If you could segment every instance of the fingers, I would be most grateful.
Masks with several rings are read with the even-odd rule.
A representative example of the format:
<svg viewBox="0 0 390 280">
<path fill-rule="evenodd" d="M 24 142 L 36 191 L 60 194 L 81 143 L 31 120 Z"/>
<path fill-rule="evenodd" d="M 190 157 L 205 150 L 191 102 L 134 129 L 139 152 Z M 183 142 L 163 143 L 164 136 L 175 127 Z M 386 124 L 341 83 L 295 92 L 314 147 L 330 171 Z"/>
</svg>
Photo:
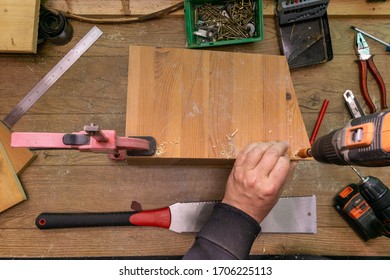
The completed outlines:
<svg viewBox="0 0 390 280">
<path fill-rule="evenodd" d="M 290 162 L 290 158 L 286 156 L 281 156 L 277 161 L 274 166 L 272 170 L 270 171 L 268 176 L 270 180 L 274 182 L 276 184 L 275 185 L 283 186 L 293 168 L 295 165 L 294 163 L 293 166 Z"/>
<path fill-rule="evenodd" d="M 275 143 L 273 142 L 268 142 L 266 143 L 256 143 L 253 145 L 249 145 L 248 149 L 245 149 L 243 156 L 244 157 L 245 157 L 241 163 L 241 167 L 246 169 L 247 170 L 251 170 L 256 168 L 259 164 L 267 150 Z"/>
<path fill-rule="evenodd" d="M 287 157 L 287 152 L 289 148 L 289 144 L 286 142 L 279 142 L 271 144 L 266 150 L 261 158 L 261 162 L 256 166 L 257 172 L 266 176 L 269 176 L 272 171 L 277 167 L 282 169 L 285 168 L 286 164 L 289 166 L 290 160 L 288 156 Z"/>
<path fill-rule="evenodd" d="M 251 153 L 249 152 L 260 143 L 252 143 L 248 145 L 239 153 L 239 154 L 236 159 L 234 165 L 234 167 L 238 167 L 243 165 L 247 159 L 247 155 Z"/>
<path fill-rule="evenodd" d="M 280 157 L 285 156 L 289 159 L 287 152 L 289 148 L 289 144 L 286 142 L 267 142 L 263 143 L 254 143 L 250 144 L 242 150 L 236 159 L 234 167 L 241 167 L 247 170 L 250 170 L 258 168 L 261 173 L 268 176 L 273 169 Z"/>
</svg>

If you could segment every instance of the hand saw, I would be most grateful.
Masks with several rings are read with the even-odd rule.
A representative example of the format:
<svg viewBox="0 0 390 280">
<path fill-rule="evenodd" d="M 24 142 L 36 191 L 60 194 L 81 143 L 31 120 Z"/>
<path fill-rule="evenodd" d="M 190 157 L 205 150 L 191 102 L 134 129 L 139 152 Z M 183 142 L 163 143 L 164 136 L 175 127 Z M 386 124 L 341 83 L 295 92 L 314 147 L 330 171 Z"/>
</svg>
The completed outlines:
<svg viewBox="0 0 390 280">
<path fill-rule="evenodd" d="M 211 201 L 209 202 L 179 202 L 163 208 L 150 210 L 119 212 L 83 213 L 42 213 L 36 219 L 36 226 L 40 229 L 74 228 L 85 227 L 126 226 L 145 226 L 158 227 L 168 229 L 178 233 L 193 232 L 198 232 L 207 221 L 213 211 L 214 205 L 219 202 Z M 311 196 L 295 197 L 287 197 L 281 198 L 261 224 L 263 233 L 316 233 L 317 229 L 316 200 L 315 194 Z"/>
</svg>

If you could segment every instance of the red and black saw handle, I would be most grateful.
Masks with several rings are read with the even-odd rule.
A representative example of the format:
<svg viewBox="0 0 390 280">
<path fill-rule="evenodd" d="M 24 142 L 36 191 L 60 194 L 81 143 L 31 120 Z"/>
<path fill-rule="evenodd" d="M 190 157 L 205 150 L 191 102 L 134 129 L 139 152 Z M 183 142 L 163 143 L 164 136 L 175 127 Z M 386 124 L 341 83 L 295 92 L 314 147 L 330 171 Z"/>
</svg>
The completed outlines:
<svg viewBox="0 0 390 280">
<path fill-rule="evenodd" d="M 88 227 L 126 226 L 146 226 L 159 227 L 169 229 L 171 221 L 171 216 L 169 207 L 168 207 L 158 209 L 141 211 L 114 212 L 65 213 L 43 213 L 38 216 L 35 223 L 38 228 L 43 230 L 48 229 L 73 228 Z"/>
</svg>

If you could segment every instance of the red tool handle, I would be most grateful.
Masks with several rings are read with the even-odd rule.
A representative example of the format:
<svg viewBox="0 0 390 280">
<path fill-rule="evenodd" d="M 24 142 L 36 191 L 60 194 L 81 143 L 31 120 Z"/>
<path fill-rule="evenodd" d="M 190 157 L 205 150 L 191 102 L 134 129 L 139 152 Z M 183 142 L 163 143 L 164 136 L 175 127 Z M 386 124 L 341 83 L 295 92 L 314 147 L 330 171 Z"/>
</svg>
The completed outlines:
<svg viewBox="0 0 390 280">
<path fill-rule="evenodd" d="M 83 227 L 95 227 L 118 226 L 146 226 L 159 227 L 168 229 L 170 227 L 171 217 L 169 207 L 159 209 L 142 211 L 114 212 L 86 213 L 41 213 L 36 219 L 36 226 L 40 229 L 76 228 Z"/>
<path fill-rule="evenodd" d="M 376 112 L 376 110 L 375 106 L 372 101 L 368 93 L 367 80 L 367 61 L 365 60 L 358 60 L 360 67 L 360 82 L 362 94 L 364 99 L 370 110 L 370 113 L 372 113 Z"/>
<path fill-rule="evenodd" d="M 329 100 L 327 99 L 325 99 L 322 106 L 318 117 L 313 130 L 312 134 L 310 138 L 310 144 L 312 145 L 314 142 L 316 138 L 321 124 L 327 108 L 329 103 Z"/>
<path fill-rule="evenodd" d="M 373 56 L 372 56 L 367 60 L 369 68 L 373 75 L 380 89 L 381 103 L 381 109 L 385 109 L 388 108 L 386 100 L 386 89 L 385 84 L 373 60 Z"/>
</svg>

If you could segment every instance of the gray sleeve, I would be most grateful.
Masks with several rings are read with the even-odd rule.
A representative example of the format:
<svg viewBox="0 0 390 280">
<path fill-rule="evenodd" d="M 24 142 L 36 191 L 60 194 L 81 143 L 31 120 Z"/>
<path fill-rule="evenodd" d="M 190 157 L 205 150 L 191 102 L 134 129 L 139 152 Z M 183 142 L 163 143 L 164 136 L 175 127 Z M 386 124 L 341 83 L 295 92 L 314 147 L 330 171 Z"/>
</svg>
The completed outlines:
<svg viewBox="0 0 390 280">
<path fill-rule="evenodd" d="M 183 256 L 183 260 L 196 259 L 245 259 L 249 258 L 249 254 L 253 243 L 261 230 L 260 224 L 250 216 L 244 212 L 232 206 L 222 203 L 218 203 L 215 207 L 212 215 L 208 221 L 197 235 L 194 243 L 190 250 Z"/>
</svg>

